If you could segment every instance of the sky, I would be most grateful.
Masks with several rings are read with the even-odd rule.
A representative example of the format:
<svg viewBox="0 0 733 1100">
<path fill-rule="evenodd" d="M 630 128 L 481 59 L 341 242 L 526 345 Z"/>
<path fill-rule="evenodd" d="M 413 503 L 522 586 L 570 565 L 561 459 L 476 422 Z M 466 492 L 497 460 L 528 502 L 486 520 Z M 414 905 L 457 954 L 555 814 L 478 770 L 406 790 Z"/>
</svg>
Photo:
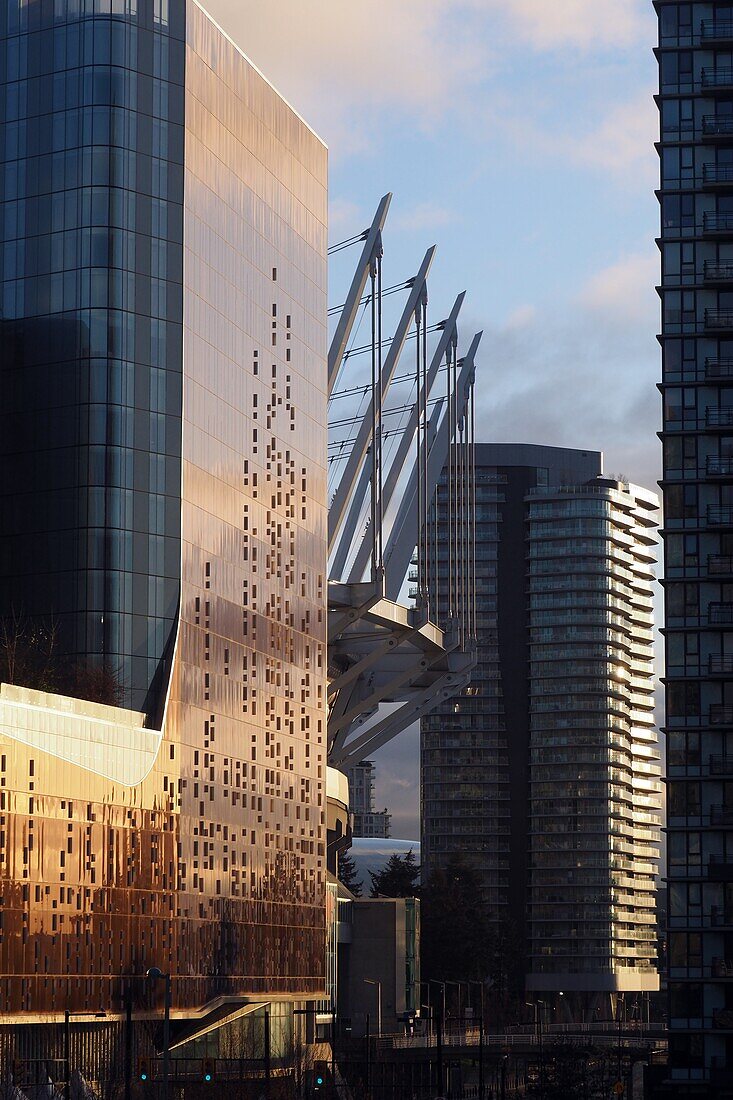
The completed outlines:
<svg viewBox="0 0 733 1100">
<path fill-rule="evenodd" d="M 603 450 L 606 470 L 654 489 L 660 467 L 658 374 L 658 229 L 655 82 L 655 19 L 651 0 L 257 0 L 204 0 L 208 10 L 330 147 L 330 241 L 339 242 L 370 225 L 379 197 L 390 190 L 394 196 L 384 235 L 386 285 L 413 275 L 428 244 L 438 245 L 429 285 L 431 319 L 445 317 L 458 291 L 468 292 L 460 320 L 463 347 L 478 329 L 484 334 L 477 362 L 477 440 L 522 441 Z M 394 837 L 418 838 L 418 738 L 414 729 L 377 754 L 377 806 L 392 809 Z M 332 273 L 331 304 L 342 302 L 347 263 L 358 258 L 347 250 Z"/>
</svg>

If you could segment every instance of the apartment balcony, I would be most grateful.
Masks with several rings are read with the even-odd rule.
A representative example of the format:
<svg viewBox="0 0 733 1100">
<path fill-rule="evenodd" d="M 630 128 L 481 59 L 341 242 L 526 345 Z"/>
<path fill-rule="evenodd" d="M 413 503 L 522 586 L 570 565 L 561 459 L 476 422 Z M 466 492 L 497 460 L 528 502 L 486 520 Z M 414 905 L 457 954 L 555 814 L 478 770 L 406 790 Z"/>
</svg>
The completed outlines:
<svg viewBox="0 0 733 1100">
<path fill-rule="evenodd" d="M 733 135 L 733 116 L 725 115 L 709 115 L 702 118 L 702 135 L 703 141 L 729 141 Z"/>
<path fill-rule="evenodd" d="M 706 260 L 704 264 L 704 279 L 706 283 L 714 285 L 725 285 L 733 283 L 733 262 Z"/>
<path fill-rule="evenodd" d="M 711 775 L 724 776 L 729 776 L 733 777 L 733 756 L 719 755 L 714 755 L 709 758 L 709 771 Z"/>
<path fill-rule="evenodd" d="M 733 358 L 706 358 L 705 363 L 705 378 L 712 380 L 729 380 L 733 381 Z"/>
<path fill-rule="evenodd" d="M 729 555 L 708 555 L 707 561 L 708 571 L 708 576 L 719 577 L 729 577 L 733 576 L 733 556 Z"/>
<path fill-rule="evenodd" d="M 728 90 L 733 92 L 733 69 L 720 67 L 721 68 L 703 69 L 701 75 L 701 85 L 702 89 L 706 89 L 722 91 Z"/>
<path fill-rule="evenodd" d="M 709 707 L 708 716 L 710 725 L 733 725 L 733 706 L 724 704 L 714 704 Z"/>
<path fill-rule="evenodd" d="M 717 456 L 708 456 L 706 462 L 706 472 L 709 476 L 722 477 L 727 477 L 733 475 L 733 458 Z"/>
<path fill-rule="evenodd" d="M 733 825 L 733 808 L 721 804 L 711 806 L 709 812 L 710 824 L 714 826 Z"/>
<path fill-rule="evenodd" d="M 710 20 L 703 20 L 701 24 L 700 39 L 701 43 L 707 45 L 733 43 L 733 21 L 722 19 L 712 19 Z"/>
<path fill-rule="evenodd" d="M 733 213 L 726 213 L 708 212 L 703 215 L 703 232 L 705 235 L 718 237 L 733 237 Z"/>
<path fill-rule="evenodd" d="M 725 603 L 711 603 L 708 607 L 708 625 L 728 625 L 733 624 L 733 605 Z"/>
<path fill-rule="evenodd" d="M 708 662 L 708 672 L 712 675 L 724 675 L 733 674 L 733 656 L 715 655 L 717 656 L 710 656 Z"/>
<path fill-rule="evenodd" d="M 724 527 L 733 527 L 733 508 L 709 505 L 707 509 L 707 523 L 713 526 Z"/>
<path fill-rule="evenodd" d="M 726 332 L 733 331 L 733 310 L 727 309 L 706 309 L 704 315 L 704 323 L 706 331 L 722 331 Z M 731 218 L 733 223 L 733 214 Z"/>
<path fill-rule="evenodd" d="M 733 861 L 722 859 L 711 858 L 708 863 L 708 880 L 716 882 L 725 882 L 723 883 L 733 882 Z"/>
<path fill-rule="evenodd" d="M 704 189 L 716 191 L 719 190 L 727 190 L 733 187 L 733 166 L 712 164 L 703 165 L 702 183 Z"/>
</svg>

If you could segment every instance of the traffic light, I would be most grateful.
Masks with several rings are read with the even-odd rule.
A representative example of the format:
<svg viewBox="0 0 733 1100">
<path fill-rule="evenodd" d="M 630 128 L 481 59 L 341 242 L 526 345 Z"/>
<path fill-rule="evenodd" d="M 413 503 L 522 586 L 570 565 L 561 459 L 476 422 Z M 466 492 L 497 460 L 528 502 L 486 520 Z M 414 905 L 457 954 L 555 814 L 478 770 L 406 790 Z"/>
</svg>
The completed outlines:
<svg viewBox="0 0 733 1100">
<path fill-rule="evenodd" d="M 212 1059 L 204 1059 L 202 1067 L 202 1078 L 205 1083 L 209 1083 L 213 1082 L 215 1075 L 215 1061 Z"/>
<path fill-rule="evenodd" d="M 314 1063 L 313 1086 L 313 1093 L 316 1094 L 320 1093 L 324 1088 L 326 1080 L 327 1067 L 327 1063 L 323 1061 L 317 1061 Z"/>
<path fill-rule="evenodd" d="M 143 1082 L 146 1082 L 150 1080 L 150 1069 L 149 1060 L 146 1058 L 138 1058 L 138 1079 Z"/>
</svg>

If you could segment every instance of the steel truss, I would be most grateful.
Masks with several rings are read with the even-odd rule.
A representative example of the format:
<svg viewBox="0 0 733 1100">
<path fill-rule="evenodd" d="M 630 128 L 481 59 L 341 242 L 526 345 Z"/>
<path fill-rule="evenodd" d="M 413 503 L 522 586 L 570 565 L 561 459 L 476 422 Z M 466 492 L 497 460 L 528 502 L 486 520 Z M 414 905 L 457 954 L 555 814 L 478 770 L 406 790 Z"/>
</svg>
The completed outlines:
<svg viewBox="0 0 733 1100">
<path fill-rule="evenodd" d="M 391 340 L 382 339 L 382 237 L 391 198 L 383 196 L 371 227 L 345 244 L 365 241 L 329 350 L 329 397 L 339 397 L 336 384 L 349 359 L 348 345 L 360 307 L 369 308 L 371 343 L 356 350 L 371 352 L 371 379 L 369 407 L 357 424 L 329 508 L 329 583 L 328 588 L 329 706 L 328 735 L 329 765 L 342 770 L 369 755 L 468 684 L 475 661 L 475 566 L 474 403 L 475 360 L 482 334 L 475 334 L 464 356 L 459 356 L 458 318 L 466 293 L 459 293 L 447 318 L 436 326 L 440 333 L 431 357 L 428 352 L 428 277 L 436 249 L 429 247 L 415 276 L 404 283 L 407 299 Z M 414 339 L 414 381 L 416 394 L 386 469 L 383 446 L 389 393 L 399 363 L 405 364 L 407 339 Z M 449 603 L 439 611 L 432 583 L 438 538 L 448 543 L 451 581 Z M 415 568 L 414 607 L 403 595 L 410 562 Z M 441 514 L 447 516 L 447 529 L 439 528 L 437 502 L 439 482 Z M 368 503 L 368 521 L 359 523 Z"/>
</svg>

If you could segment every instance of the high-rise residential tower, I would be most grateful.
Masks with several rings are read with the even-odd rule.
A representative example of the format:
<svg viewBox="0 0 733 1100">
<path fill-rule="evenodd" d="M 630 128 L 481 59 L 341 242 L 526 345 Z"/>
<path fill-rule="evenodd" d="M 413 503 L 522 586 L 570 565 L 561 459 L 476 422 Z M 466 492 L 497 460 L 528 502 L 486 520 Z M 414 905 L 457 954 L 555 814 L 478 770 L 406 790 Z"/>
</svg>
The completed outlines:
<svg viewBox="0 0 733 1100">
<path fill-rule="evenodd" d="M 656 989 L 654 891 L 659 834 L 659 757 L 653 715 L 652 593 L 657 501 L 654 494 L 603 475 L 600 453 L 530 445 L 482 444 L 476 445 L 476 501 L 478 664 L 470 690 L 422 721 L 422 875 L 457 855 L 479 872 L 496 931 L 515 945 L 514 975 L 530 992 L 576 994 L 580 1008 L 607 993 Z M 444 603 L 448 562 L 438 559 L 439 600 Z M 438 529 L 448 518 L 439 506 Z"/>
<path fill-rule="evenodd" d="M 389 838 L 390 832 L 391 816 L 387 809 L 375 811 L 375 770 L 374 761 L 364 760 L 347 768 L 347 774 L 349 783 L 350 809 L 354 816 L 353 831 L 355 837 L 366 838 Z"/>
<path fill-rule="evenodd" d="M 145 972 L 153 966 L 171 975 L 174 1016 L 250 999 L 282 1016 L 294 998 L 323 996 L 325 987 L 326 363 L 326 147 L 194 0 L 11 0 L 0 5 L 0 248 L 2 264 L 0 339 L 0 615 L 55 622 L 60 656 L 93 668 L 105 664 L 120 681 L 127 710 L 3 684 L 0 700 L 0 892 L 2 896 L 0 1022 L 92 1008 L 120 1013 L 127 986 L 143 998 Z"/>
<path fill-rule="evenodd" d="M 666 719 L 668 779 L 668 967 L 670 1040 L 670 1079 L 684 1096 L 733 1095 L 733 985 L 730 978 L 733 955 L 733 384 L 733 5 L 721 3 L 664 3 L 654 4 L 659 17 L 659 104 L 660 108 L 662 308 L 663 471 L 666 623 Z"/>
</svg>

